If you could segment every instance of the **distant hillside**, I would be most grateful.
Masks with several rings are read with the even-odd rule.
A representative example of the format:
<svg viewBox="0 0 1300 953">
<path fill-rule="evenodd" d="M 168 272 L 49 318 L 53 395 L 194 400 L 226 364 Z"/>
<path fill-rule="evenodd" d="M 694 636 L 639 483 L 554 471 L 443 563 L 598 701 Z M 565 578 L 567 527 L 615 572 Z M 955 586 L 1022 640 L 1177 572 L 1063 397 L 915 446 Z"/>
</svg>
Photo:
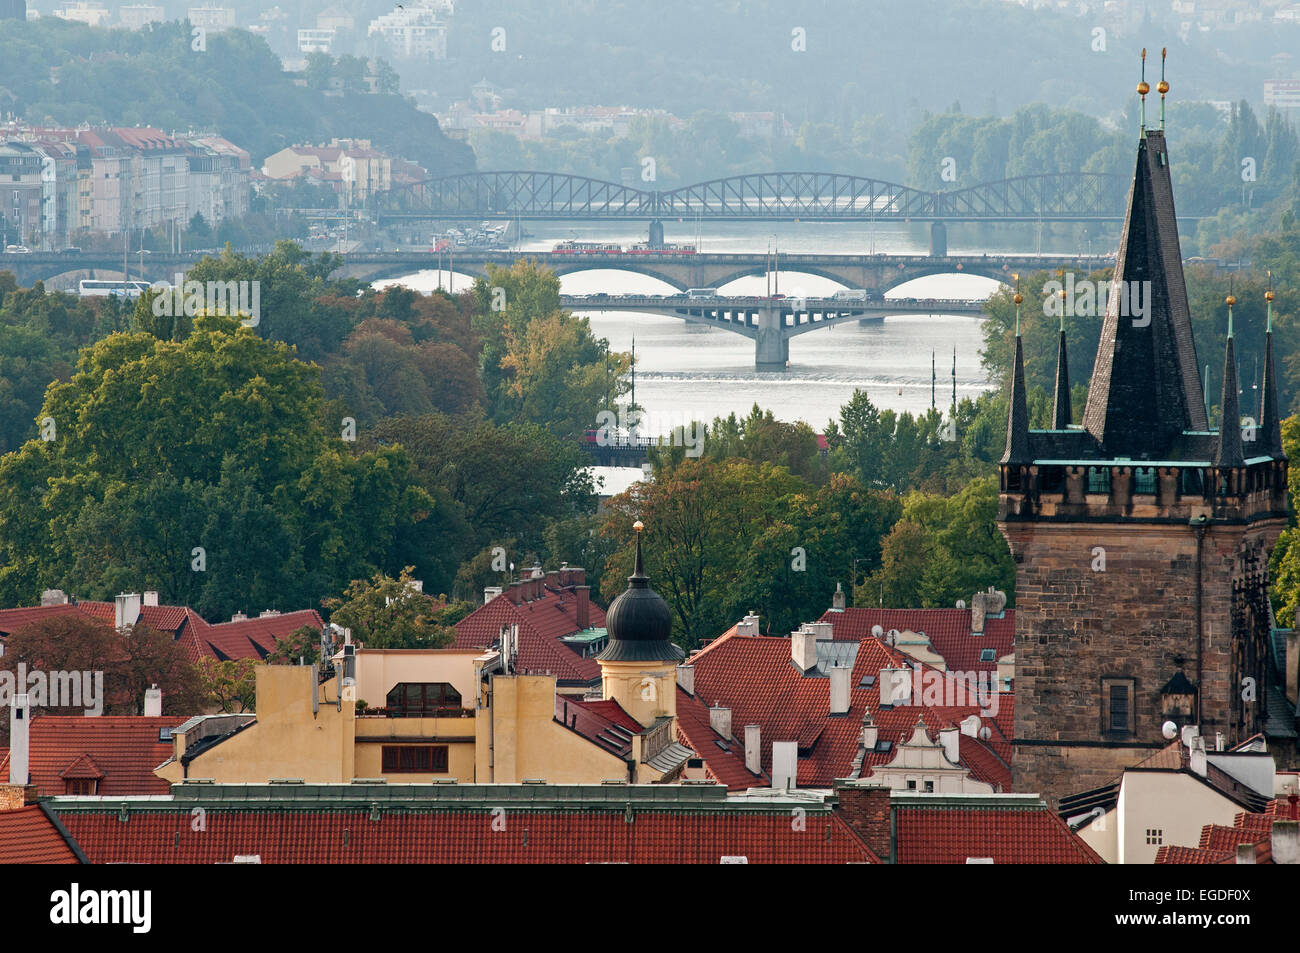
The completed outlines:
<svg viewBox="0 0 1300 953">
<path fill-rule="evenodd" d="M 434 119 L 398 95 L 328 94 L 296 85 L 262 39 L 244 31 L 208 35 L 206 52 L 192 51 L 189 31 L 176 22 L 140 31 L 94 29 L 49 18 L 34 22 L 0 22 L 0 112 L 33 122 L 72 124 L 150 125 L 168 131 L 211 129 L 251 152 L 255 164 L 288 144 L 322 141 L 334 136 L 370 138 L 376 147 L 415 161 L 439 175 L 474 169 L 474 155 L 467 145 L 447 139 Z"/>
</svg>

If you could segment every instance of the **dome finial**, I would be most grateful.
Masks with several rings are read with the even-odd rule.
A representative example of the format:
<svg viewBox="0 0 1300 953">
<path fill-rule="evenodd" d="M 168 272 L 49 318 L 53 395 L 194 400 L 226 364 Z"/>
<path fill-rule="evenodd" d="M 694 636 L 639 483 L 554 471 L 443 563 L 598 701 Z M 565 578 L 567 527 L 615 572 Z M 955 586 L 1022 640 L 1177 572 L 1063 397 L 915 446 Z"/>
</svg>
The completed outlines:
<svg viewBox="0 0 1300 953">
<path fill-rule="evenodd" d="M 1165 63 L 1167 52 L 1167 48 L 1162 48 L 1161 55 L 1162 59 L 1161 66 L 1161 78 L 1156 88 L 1160 94 L 1161 98 L 1160 111 L 1160 127 L 1163 132 L 1165 125 L 1165 96 L 1171 87 L 1165 78 Z"/>
<path fill-rule="evenodd" d="M 1146 49 L 1142 47 L 1141 56 L 1141 78 L 1137 88 L 1141 101 L 1140 108 L 1140 125 L 1141 133 L 1145 134 L 1145 98 L 1150 89 L 1149 85 L 1145 82 L 1145 71 Z"/>
<path fill-rule="evenodd" d="M 633 574 L 629 579 L 629 581 L 646 578 L 643 568 L 641 541 L 641 534 L 644 528 L 644 524 L 640 519 L 634 522 L 633 527 L 636 534 L 636 541 L 635 558 Z"/>
</svg>

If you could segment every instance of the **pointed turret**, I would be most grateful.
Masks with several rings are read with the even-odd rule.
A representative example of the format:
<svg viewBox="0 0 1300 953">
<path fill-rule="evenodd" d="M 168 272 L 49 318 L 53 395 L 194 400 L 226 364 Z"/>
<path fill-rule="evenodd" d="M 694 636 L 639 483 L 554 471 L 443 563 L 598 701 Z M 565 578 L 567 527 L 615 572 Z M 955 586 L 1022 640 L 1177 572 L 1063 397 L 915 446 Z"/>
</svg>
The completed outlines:
<svg viewBox="0 0 1300 953">
<path fill-rule="evenodd" d="M 1274 367 L 1272 324 L 1272 305 L 1275 295 L 1271 288 L 1265 294 L 1267 309 L 1266 344 L 1259 416 L 1258 455 L 1279 458 L 1284 456 L 1280 431 L 1280 424 L 1275 365 Z"/>
<path fill-rule="evenodd" d="M 1062 312 L 1058 341 L 1058 349 L 1052 430 L 1065 430 L 1072 422 L 1072 412 L 1069 383 L 1066 336 L 1064 325 L 1064 313 Z"/>
<path fill-rule="evenodd" d="M 1000 462 L 1004 464 L 1028 463 L 1032 459 L 1029 444 L 1027 405 L 1020 320 L 1020 307 L 1023 297 L 1017 289 L 1013 299 L 1016 306 L 1016 325 L 1013 376 L 1009 406 L 1006 448 Z"/>
<path fill-rule="evenodd" d="M 1225 353 L 1221 407 L 1221 418 L 1214 464 L 1217 468 L 1226 469 L 1244 466 L 1238 396 L 1238 383 L 1234 352 L 1232 307 L 1235 303 L 1234 295 L 1229 294 L 1226 300 L 1228 307 L 1228 332 Z"/>
<path fill-rule="evenodd" d="M 1178 237 L 1167 149 L 1163 130 L 1144 130 L 1139 140 L 1136 166 L 1088 398 L 1082 423 L 1108 455 L 1139 459 L 1163 459 L 1184 431 L 1207 431 Z"/>
</svg>

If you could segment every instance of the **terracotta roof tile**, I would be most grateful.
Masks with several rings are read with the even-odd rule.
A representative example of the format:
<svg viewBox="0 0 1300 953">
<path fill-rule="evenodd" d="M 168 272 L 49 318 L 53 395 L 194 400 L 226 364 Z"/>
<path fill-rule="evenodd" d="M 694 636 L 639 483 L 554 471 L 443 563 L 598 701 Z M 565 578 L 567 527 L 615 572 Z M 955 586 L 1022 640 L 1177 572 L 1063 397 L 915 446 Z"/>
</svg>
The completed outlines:
<svg viewBox="0 0 1300 953">
<path fill-rule="evenodd" d="M 1021 863 L 1034 864 L 1096 864 L 1104 861 L 1045 806 L 1035 809 L 1017 806 L 964 808 L 958 807 L 928 807 L 906 805 L 897 809 L 898 862 L 912 864 L 965 863 L 968 857 L 992 858 L 995 864 Z"/>
<path fill-rule="evenodd" d="M 593 684 L 600 679 L 600 668 L 593 656 L 585 658 L 560 640 L 564 637 L 581 631 L 575 618 L 576 606 L 571 597 L 562 601 L 557 593 L 547 590 L 542 598 L 516 605 L 503 593 L 468 615 L 455 625 L 456 634 L 455 647 L 485 649 L 497 643 L 502 625 L 519 625 L 519 652 L 515 662 L 516 672 L 537 674 L 547 672 L 556 676 L 562 684 Z M 596 604 L 590 604 L 588 621 L 591 628 L 604 628 L 606 615 Z"/>
<path fill-rule="evenodd" d="M 337 811 L 208 810 L 205 831 L 193 832 L 188 811 L 136 813 L 125 824 L 113 812 L 66 812 L 61 819 L 93 863 L 227 863 L 237 855 L 259 855 L 263 863 L 570 863 L 717 864 L 722 856 L 745 856 L 749 863 L 869 863 L 878 861 L 837 814 L 810 814 L 806 831 L 793 830 L 788 810 L 702 811 L 661 809 L 637 811 L 630 823 L 622 810 L 508 811 L 506 830 L 494 829 L 494 816 L 485 811 L 388 812 L 373 822 L 367 812 Z"/>
<path fill-rule="evenodd" d="M 999 617 L 986 617 L 983 635 L 971 634 L 971 610 L 954 608 L 918 609 L 863 608 L 826 611 L 819 621 L 831 623 L 834 639 L 858 640 L 871 636 L 873 627 L 879 625 L 886 634 L 891 629 L 924 633 L 934 651 L 942 656 L 948 669 L 954 671 L 997 671 L 996 659 L 1013 651 L 1015 609 L 1008 609 Z M 982 649 L 994 649 L 995 657 L 991 662 L 981 658 Z"/>
<path fill-rule="evenodd" d="M 97 793 L 102 795 L 167 794 L 170 785 L 153 774 L 155 768 L 172 756 L 173 746 L 170 741 L 159 741 L 160 729 L 177 727 L 186 720 L 186 716 L 67 716 L 41 715 L 30 722 L 29 778 L 43 796 L 66 794 L 65 780 L 99 778 Z M 0 764 L 0 776 L 8 777 L 7 756 Z"/>
<path fill-rule="evenodd" d="M 0 812 L 0 864 L 73 864 L 82 862 L 73 846 L 59 829 L 53 816 L 41 805 L 30 805 L 20 808 Z"/>
<path fill-rule="evenodd" d="M 712 728 L 707 707 L 698 698 L 677 687 L 677 732 L 679 741 L 692 749 L 704 762 L 708 776 L 726 786 L 729 791 L 742 791 L 752 787 L 763 787 L 770 783 L 768 779 L 750 772 L 745 766 L 743 740 L 724 738 Z"/>
</svg>

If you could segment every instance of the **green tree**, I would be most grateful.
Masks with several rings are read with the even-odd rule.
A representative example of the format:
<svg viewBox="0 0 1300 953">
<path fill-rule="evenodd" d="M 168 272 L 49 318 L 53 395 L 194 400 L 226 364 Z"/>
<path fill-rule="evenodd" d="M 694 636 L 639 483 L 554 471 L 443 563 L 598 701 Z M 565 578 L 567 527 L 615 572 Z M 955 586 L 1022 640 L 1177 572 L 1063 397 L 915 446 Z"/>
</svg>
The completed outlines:
<svg viewBox="0 0 1300 953">
<path fill-rule="evenodd" d="M 454 639 L 454 631 L 437 621 L 439 608 L 432 600 L 414 587 L 412 573 L 415 567 L 407 566 L 396 579 L 379 573 L 369 580 L 353 579 L 344 592 L 344 597 L 326 599 L 323 604 L 332 610 L 331 621 L 352 631 L 353 635 L 361 644 L 370 648 L 439 648 L 450 644 Z"/>
</svg>

